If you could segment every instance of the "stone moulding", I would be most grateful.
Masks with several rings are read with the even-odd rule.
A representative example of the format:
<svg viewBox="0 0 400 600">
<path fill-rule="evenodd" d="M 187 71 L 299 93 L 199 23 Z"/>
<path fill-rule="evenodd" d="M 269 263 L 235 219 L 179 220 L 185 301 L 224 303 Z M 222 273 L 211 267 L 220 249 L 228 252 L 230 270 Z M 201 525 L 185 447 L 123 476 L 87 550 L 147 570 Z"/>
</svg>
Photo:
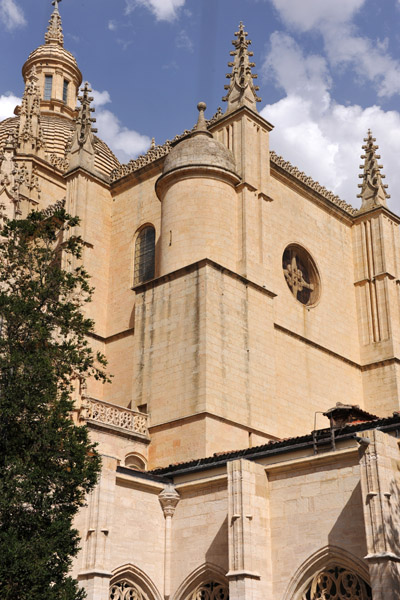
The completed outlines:
<svg viewBox="0 0 400 600">
<path fill-rule="evenodd" d="M 113 170 L 110 175 L 111 183 L 129 174 L 134 172 L 147 165 L 167 155 L 176 143 L 186 137 L 196 129 L 196 124 L 191 130 L 186 130 L 181 134 L 175 136 L 172 140 L 168 140 L 162 145 L 152 145 L 145 155 L 140 155 L 136 160 L 131 160 L 126 164 L 121 165 L 120 167 Z M 213 117 L 206 121 L 207 127 L 212 126 L 223 114 L 220 106 Z"/>
<path fill-rule="evenodd" d="M 93 424 L 112 429 L 112 430 L 148 438 L 148 415 L 143 413 L 139 412 L 90 397 L 84 397 L 80 415 L 80 419 L 88 424 Z"/>
<path fill-rule="evenodd" d="M 277 166 L 296 178 L 311 189 L 343 210 L 352 216 L 357 215 L 358 210 L 354 208 L 332 192 L 328 190 L 318 182 L 314 180 L 282 157 L 278 155 L 273 151 L 270 151 L 270 161 Z"/>
<path fill-rule="evenodd" d="M 279 167 L 318 194 L 350 215 L 355 216 L 359 211 L 354 208 L 332 192 L 303 172 L 272 150 L 270 152 L 270 162 Z M 110 178 L 111 183 L 115 182 L 124 177 L 139 170 L 144 167 L 169 154 L 174 145 L 192 132 L 196 126 L 190 130 L 185 130 L 182 134 L 178 135 L 172 140 L 168 140 L 162 145 L 154 145 L 143 155 L 111 171 Z M 219 108 L 217 112 L 210 120 L 206 121 L 208 128 L 216 122 L 224 115 Z"/>
</svg>

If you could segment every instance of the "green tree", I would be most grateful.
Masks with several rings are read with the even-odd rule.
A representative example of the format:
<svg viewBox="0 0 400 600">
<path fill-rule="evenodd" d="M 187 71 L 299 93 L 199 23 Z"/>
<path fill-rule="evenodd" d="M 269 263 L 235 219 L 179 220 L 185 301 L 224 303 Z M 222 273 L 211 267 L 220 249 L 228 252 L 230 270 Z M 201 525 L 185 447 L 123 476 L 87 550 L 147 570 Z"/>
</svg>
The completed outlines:
<svg viewBox="0 0 400 600">
<path fill-rule="evenodd" d="M 85 597 L 85 593 L 68 574 L 72 559 L 78 552 L 79 538 L 73 527 L 73 518 L 85 502 L 85 495 L 95 486 L 100 468 L 100 460 L 85 426 L 77 426 L 71 418 L 73 385 L 89 376 L 106 381 L 104 356 L 92 352 L 86 336 L 93 328 L 93 322 L 83 315 L 83 304 L 89 301 L 92 293 L 88 275 L 80 264 L 83 242 L 72 231 L 79 221 L 62 210 L 57 210 L 50 217 L 43 212 L 33 212 L 25 219 L 8 221 L 0 231 L 0 587 L 0 599 L 5 600 L 74 600 Z"/>
</svg>

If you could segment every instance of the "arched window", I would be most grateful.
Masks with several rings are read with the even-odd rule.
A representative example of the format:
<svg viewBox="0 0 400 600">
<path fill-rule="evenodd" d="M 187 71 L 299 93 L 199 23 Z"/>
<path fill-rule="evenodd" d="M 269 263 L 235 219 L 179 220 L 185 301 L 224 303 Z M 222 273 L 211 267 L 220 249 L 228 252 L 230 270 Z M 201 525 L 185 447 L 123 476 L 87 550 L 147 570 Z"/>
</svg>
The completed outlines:
<svg viewBox="0 0 400 600">
<path fill-rule="evenodd" d="M 109 600 L 150 600 L 148 595 L 136 584 L 127 580 L 123 580 L 111 585 L 109 595 Z"/>
<path fill-rule="evenodd" d="M 145 226 L 139 233 L 136 239 L 135 245 L 134 268 L 134 285 L 146 282 L 154 277 L 155 267 L 155 230 L 153 226 Z"/>
<path fill-rule="evenodd" d="M 189 594 L 186 600 L 229 600 L 229 593 L 227 585 L 219 582 L 213 581 L 208 581 L 197 586 L 195 590 Z"/>
<path fill-rule="evenodd" d="M 316 574 L 311 583 L 302 597 L 302 600 L 325 600 L 329 598 L 337 600 L 372 600 L 371 587 L 359 576 L 352 571 L 337 566 L 325 569 Z"/>
<path fill-rule="evenodd" d="M 146 465 L 145 461 L 142 457 L 135 453 L 131 453 L 126 456 L 125 459 L 124 463 L 126 467 L 137 470 L 144 470 L 146 469 Z"/>
</svg>

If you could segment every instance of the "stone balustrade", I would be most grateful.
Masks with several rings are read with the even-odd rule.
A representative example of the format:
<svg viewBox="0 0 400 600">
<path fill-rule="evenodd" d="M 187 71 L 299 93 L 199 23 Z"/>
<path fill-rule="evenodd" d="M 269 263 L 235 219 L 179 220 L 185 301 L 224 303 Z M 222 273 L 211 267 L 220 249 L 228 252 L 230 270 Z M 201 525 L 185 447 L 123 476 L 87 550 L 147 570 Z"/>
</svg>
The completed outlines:
<svg viewBox="0 0 400 600">
<path fill-rule="evenodd" d="M 81 414 L 81 418 L 88 423 L 92 423 L 97 425 L 104 426 L 130 434 L 148 437 L 148 415 L 140 412 L 116 405 L 90 397 L 84 397 Z"/>
</svg>

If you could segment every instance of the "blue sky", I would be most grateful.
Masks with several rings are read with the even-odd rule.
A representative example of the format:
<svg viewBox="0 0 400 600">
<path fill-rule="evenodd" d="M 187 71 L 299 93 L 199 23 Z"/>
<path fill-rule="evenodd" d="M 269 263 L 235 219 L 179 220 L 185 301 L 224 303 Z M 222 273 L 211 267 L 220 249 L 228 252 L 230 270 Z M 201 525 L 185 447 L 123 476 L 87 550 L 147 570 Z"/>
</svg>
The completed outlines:
<svg viewBox="0 0 400 600">
<path fill-rule="evenodd" d="M 158 144 L 192 126 L 196 119 L 196 104 L 200 99 L 208 103 L 207 116 L 213 116 L 221 101 L 233 35 L 242 19 L 251 38 L 262 100 L 258 111 L 276 126 L 271 135 L 271 148 L 355 206 L 360 204 L 356 197 L 362 140 L 369 126 L 377 139 L 389 189 L 391 209 L 400 212 L 400 200 L 394 192 L 400 184 L 400 170 L 397 164 L 400 153 L 400 0 L 175 0 L 63 0 L 60 4 L 66 47 L 75 55 L 84 77 L 95 91 L 97 124 L 100 134 L 124 162 L 147 149 L 153 135 Z M 50 0 L 0 0 L 0 119 L 10 115 L 23 92 L 21 68 L 31 50 L 41 44 L 52 8 Z"/>
</svg>

